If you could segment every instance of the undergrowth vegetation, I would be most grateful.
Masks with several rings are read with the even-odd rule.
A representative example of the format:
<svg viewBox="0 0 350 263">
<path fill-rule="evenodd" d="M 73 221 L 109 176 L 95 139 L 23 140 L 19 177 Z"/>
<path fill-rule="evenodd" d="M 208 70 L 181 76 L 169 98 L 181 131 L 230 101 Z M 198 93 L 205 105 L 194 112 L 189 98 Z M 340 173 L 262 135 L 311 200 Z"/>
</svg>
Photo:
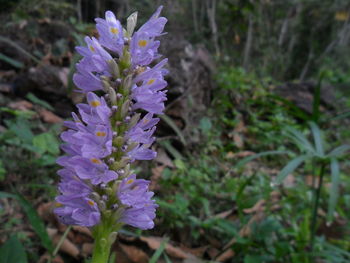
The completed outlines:
<svg viewBox="0 0 350 263">
<path fill-rule="evenodd" d="M 349 29 L 349 16 L 343 17 L 347 1 L 326 1 L 324 6 L 315 1 L 298 1 L 298 5 L 291 7 L 293 1 L 261 1 L 255 5 L 248 1 L 231 0 L 219 1 L 217 23 L 222 30 L 215 31 L 206 10 L 212 10 L 214 1 L 179 1 L 172 2 L 180 14 L 170 12 L 169 21 L 180 21 L 179 25 L 190 24 L 184 33 L 195 43 L 204 43 L 215 56 L 218 67 L 216 71 L 210 104 L 196 126 L 190 127 L 200 138 L 197 143 L 186 145 L 185 136 L 176 118 L 162 117 L 161 122 L 175 135 L 162 137 L 154 146 L 167 156 L 166 164 L 154 161 L 149 169 L 138 168 L 139 172 L 152 181 L 158 206 L 155 230 L 148 232 L 125 227 L 121 232 L 131 244 L 133 238 L 150 235 L 164 238 L 156 250 L 150 262 L 172 262 L 170 253 L 165 247 L 168 241 L 189 248 L 203 250 L 200 262 L 274 263 L 343 263 L 350 262 L 350 217 L 349 120 L 350 94 L 347 90 L 350 79 L 348 60 L 344 59 L 348 52 L 341 37 L 330 38 Z M 52 104 L 55 98 L 40 99 L 31 93 L 21 97 L 33 105 L 10 106 L 9 94 L 0 92 L 0 242 L 0 263 L 14 262 L 18 263 L 37 262 L 45 253 L 48 263 L 60 253 L 65 262 L 89 262 L 89 255 L 77 259 L 59 251 L 60 241 L 53 242 L 46 229 L 52 230 L 54 223 L 36 211 L 42 203 L 52 201 L 56 195 L 57 168 L 55 161 L 60 154 L 58 133 L 62 130 L 61 125 L 43 121 L 38 112 L 55 110 Z M 66 20 L 72 32 L 52 45 L 51 64 L 67 69 L 68 81 L 65 92 L 71 96 L 74 86 L 71 80 L 77 58 L 70 53 L 69 48 L 82 41 L 82 34 L 92 34 L 90 24 L 81 21 L 95 15 L 92 3 L 87 4 L 85 13 L 76 18 L 75 7 L 66 1 L 29 1 L 0 1 L 14 11 L 7 25 L 31 23 L 36 14 L 43 21 L 48 15 L 53 19 Z M 50 22 L 42 21 L 35 26 L 24 27 L 34 40 L 28 41 L 38 49 L 31 55 L 22 54 L 23 48 L 14 47 L 17 53 L 23 55 L 23 63 L 0 52 L 0 62 L 4 62 L 8 68 L 17 70 L 15 75 L 24 71 L 27 64 L 44 65 L 34 60 L 45 60 L 45 48 L 39 42 L 39 26 Z M 246 59 L 247 64 L 241 63 L 249 29 L 255 25 L 257 29 Z M 323 93 L 335 89 L 332 106 L 322 104 Z M 136 8 L 154 10 L 150 1 L 130 1 Z M 282 35 L 283 23 L 290 23 L 290 35 Z M 61 240 L 66 238 L 70 230 L 57 227 L 63 233 Z M 280 11 L 272 17 L 269 3 Z M 323 36 L 319 32 L 328 32 L 327 41 L 322 42 Z M 288 95 L 279 93 L 287 85 Z M 120 8 L 122 14 L 131 7 Z M 334 11 L 337 18 L 330 24 Z M 298 93 L 301 85 L 303 89 L 307 93 Z M 309 83 L 303 82 L 307 78 L 314 79 Z M 301 74 L 305 66 L 307 73 Z M 8 255 L 7 262 L 2 255 Z"/>
</svg>

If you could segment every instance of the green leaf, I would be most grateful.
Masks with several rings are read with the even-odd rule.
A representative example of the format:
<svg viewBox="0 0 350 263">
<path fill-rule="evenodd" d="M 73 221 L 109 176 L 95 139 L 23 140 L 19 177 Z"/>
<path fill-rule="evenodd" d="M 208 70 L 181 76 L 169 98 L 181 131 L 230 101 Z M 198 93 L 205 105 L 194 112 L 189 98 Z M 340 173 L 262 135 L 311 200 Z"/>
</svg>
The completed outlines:
<svg viewBox="0 0 350 263">
<path fill-rule="evenodd" d="M 0 248 L 0 263 L 27 263 L 27 256 L 24 248 L 21 243 L 16 236 L 11 236 L 10 239 L 5 242 Z"/>
<path fill-rule="evenodd" d="M 1 181 L 5 178 L 6 172 L 6 170 L 3 164 L 2 160 L 0 160 L 0 181 Z"/>
<path fill-rule="evenodd" d="M 4 192 L 0 192 L 0 198 L 13 198 L 19 201 L 19 202 L 26 214 L 31 225 L 32 225 L 33 229 L 39 237 L 44 248 L 45 247 L 48 251 L 52 252 L 53 250 L 52 242 L 47 233 L 44 222 L 42 220 L 38 215 L 36 211 L 26 199 L 19 194 L 15 194 Z"/>
<path fill-rule="evenodd" d="M 59 146 L 58 142 L 56 138 L 52 133 L 47 132 L 38 135 L 33 138 L 33 145 L 39 149 L 39 153 L 41 153 L 42 154 L 47 152 L 54 155 L 58 155 L 59 153 Z"/>
<path fill-rule="evenodd" d="M 36 104 L 48 109 L 49 110 L 54 111 L 54 109 L 50 104 L 45 101 L 40 99 L 33 94 L 32 93 L 28 93 L 26 96 L 27 100 L 28 99 L 35 104 Z"/>
<path fill-rule="evenodd" d="M 264 156 L 273 155 L 287 154 L 289 152 L 285 151 L 266 151 L 264 152 L 250 156 L 247 157 L 238 162 L 235 166 L 237 168 L 239 168 L 243 166 L 247 163 L 251 161 Z"/>
<path fill-rule="evenodd" d="M 167 240 L 163 240 L 160 245 L 159 247 L 152 256 L 150 260 L 149 259 L 149 263 L 157 263 L 159 258 L 163 252 L 166 246 Z"/>
<path fill-rule="evenodd" d="M 339 164 L 337 159 L 333 158 L 331 160 L 331 184 L 329 201 L 327 219 L 328 223 L 332 223 L 334 213 L 338 199 L 339 195 L 340 173 L 339 175 Z"/>
<path fill-rule="evenodd" d="M 18 118 L 16 122 L 16 123 L 8 121 L 5 121 L 5 122 L 9 129 L 10 130 L 20 138 L 20 140 L 26 143 L 31 143 L 34 136 L 30 128 L 28 121 L 22 118 Z"/>
<path fill-rule="evenodd" d="M 165 140 L 167 141 L 160 141 L 159 144 L 163 146 L 175 159 L 182 159 L 180 160 L 184 159 L 184 156 L 174 147 L 172 145 L 170 142 L 171 141 Z"/>
<path fill-rule="evenodd" d="M 174 131 L 180 139 L 181 142 L 185 145 L 187 144 L 183 134 L 182 135 L 182 131 L 180 130 L 172 119 L 165 115 L 160 115 L 160 118 L 168 124 Z"/>
<path fill-rule="evenodd" d="M 32 206 L 24 197 L 19 194 L 17 194 L 17 199 L 21 205 L 27 216 L 29 221 L 33 228 L 35 232 L 39 237 L 41 241 L 41 243 L 48 251 L 52 252 L 53 250 L 53 246 L 51 241 L 46 230 L 45 225 L 41 218 L 38 215 L 36 211 Z"/>
<path fill-rule="evenodd" d="M 314 122 L 310 122 L 309 125 L 310 125 L 313 136 L 316 149 L 316 153 L 321 157 L 324 157 L 324 151 L 322 135 L 320 130 L 318 126 Z"/>
<path fill-rule="evenodd" d="M 24 64 L 21 62 L 11 58 L 2 53 L 0 53 L 0 60 L 4 61 L 9 64 L 17 68 L 21 68 L 20 69 L 24 67 Z"/>
<path fill-rule="evenodd" d="M 205 117 L 201 119 L 200 122 L 199 126 L 202 131 L 206 134 L 210 133 L 209 132 L 212 128 L 212 124 L 209 118 Z"/>
<path fill-rule="evenodd" d="M 168 263 L 172 263 L 172 262 L 168 256 L 167 257 L 166 253 L 162 254 L 164 255 L 165 262 Z"/>
<path fill-rule="evenodd" d="M 0 190 L 0 198 L 12 198 L 17 199 L 17 196 L 13 194 L 5 192 L 1 192 Z"/>
<path fill-rule="evenodd" d="M 350 149 L 350 145 L 343 145 L 339 146 L 332 150 L 327 156 L 330 157 L 338 157 L 342 155 L 347 151 Z"/>
<path fill-rule="evenodd" d="M 297 144 L 301 150 L 312 153 L 312 154 L 316 154 L 316 152 L 313 146 L 308 140 L 304 134 L 293 128 L 289 127 L 285 128 L 286 136 L 293 140 L 295 144 Z"/>
<path fill-rule="evenodd" d="M 303 162 L 309 158 L 309 156 L 307 155 L 301 155 L 289 162 L 280 172 L 277 177 L 275 181 L 276 184 L 281 184 L 288 174 L 292 173 L 296 168 L 300 166 Z"/>
</svg>

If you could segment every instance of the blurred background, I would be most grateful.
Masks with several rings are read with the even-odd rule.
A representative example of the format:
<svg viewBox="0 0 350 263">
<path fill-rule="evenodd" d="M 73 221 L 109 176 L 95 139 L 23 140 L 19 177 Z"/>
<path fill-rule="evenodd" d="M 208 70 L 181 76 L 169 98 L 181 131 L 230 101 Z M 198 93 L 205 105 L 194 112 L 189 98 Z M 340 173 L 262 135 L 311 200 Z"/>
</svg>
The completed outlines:
<svg viewBox="0 0 350 263">
<path fill-rule="evenodd" d="M 151 187 L 159 205 L 155 228 L 148 232 L 126 227 L 122 229 L 114 246 L 111 262 L 182 262 L 186 263 L 213 262 L 257 263 L 268 262 L 309 263 L 318 262 L 333 263 L 350 262 L 350 185 L 348 152 L 350 105 L 350 4 L 348 0 L 250 0 L 23 0 L 0 0 L 0 263 L 50 262 L 60 263 L 89 262 L 93 241 L 88 229 L 80 227 L 68 228 L 57 221 L 52 212 L 58 179 L 55 159 L 61 154 L 59 148 L 62 123 L 84 98 L 76 92 L 72 79 L 79 56 L 73 48 L 77 45 L 84 45 L 83 36 L 98 36 L 94 26 L 94 17 L 103 17 L 106 10 L 112 10 L 123 23 L 131 12 L 139 11 L 139 25 L 146 21 L 159 5 L 164 5 L 163 15 L 169 20 L 161 41 L 161 54 L 169 58 L 168 93 L 166 111 L 157 130 L 155 148 L 159 154 L 153 162 L 140 162 L 135 167 L 138 174 L 152 181 Z"/>
</svg>

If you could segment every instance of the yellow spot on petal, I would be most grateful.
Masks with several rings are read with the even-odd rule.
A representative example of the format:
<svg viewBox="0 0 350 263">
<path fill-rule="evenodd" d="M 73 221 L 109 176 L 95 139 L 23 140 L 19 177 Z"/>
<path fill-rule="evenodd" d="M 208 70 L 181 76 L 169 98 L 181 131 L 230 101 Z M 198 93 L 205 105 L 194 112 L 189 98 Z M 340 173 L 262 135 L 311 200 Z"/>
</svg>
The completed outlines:
<svg viewBox="0 0 350 263">
<path fill-rule="evenodd" d="M 62 203 L 56 202 L 55 205 L 57 207 L 63 207 L 64 205 Z"/>
<path fill-rule="evenodd" d="M 87 202 L 90 206 L 94 206 L 95 203 L 93 201 L 89 200 Z"/>
<path fill-rule="evenodd" d="M 112 34 L 118 34 L 119 32 L 118 28 L 112 27 L 111 26 L 110 31 Z"/>
<path fill-rule="evenodd" d="M 127 184 L 131 184 L 135 181 L 133 179 L 129 179 L 126 183 Z"/>
<path fill-rule="evenodd" d="M 150 85 L 154 83 L 155 81 L 155 79 L 151 79 L 149 80 L 148 80 L 147 84 Z"/>
<path fill-rule="evenodd" d="M 92 107 L 96 107 L 101 105 L 101 103 L 99 101 L 95 100 L 93 101 L 91 101 L 90 104 Z"/>
<path fill-rule="evenodd" d="M 145 122 L 145 124 L 149 122 L 149 120 L 148 119 L 144 119 L 143 122 L 144 124 Z"/>
<path fill-rule="evenodd" d="M 101 164 L 101 161 L 100 160 L 95 158 L 91 158 L 90 160 L 92 160 L 90 161 L 96 164 Z"/>
<path fill-rule="evenodd" d="M 139 40 L 138 43 L 139 47 L 145 47 L 147 45 L 147 41 L 145 40 Z"/>
<path fill-rule="evenodd" d="M 96 132 L 96 136 L 101 137 L 102 137 L 106 136 L 106 132 L 98 131 Z"/>
<path fill-rule="evenodd" d="M 94 47 L 90 45 L 89 48 L 92 52 L 95 52 L 95 48 Z"/>
</svg>

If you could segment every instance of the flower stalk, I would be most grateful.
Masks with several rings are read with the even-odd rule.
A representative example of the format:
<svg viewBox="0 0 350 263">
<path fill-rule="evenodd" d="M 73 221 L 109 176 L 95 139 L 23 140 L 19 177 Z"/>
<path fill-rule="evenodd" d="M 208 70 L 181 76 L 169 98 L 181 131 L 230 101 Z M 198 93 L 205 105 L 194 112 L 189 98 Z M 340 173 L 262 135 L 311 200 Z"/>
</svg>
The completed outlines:
<svg viewBox="0 0 350 263">
<path fill-rule="evenodd" d="M 130 165 L 137 160 L 150 160 L 156 157 L 156 152 L 150 148 L 155 139 L 153 135 L 160 118 L 153 118 L 154 114 L 162 114 L 166 97 L 164 88 L 168 85 L 163 76 L 168 72 L 162 67 L 168 62 L 165 58 L 152 68 L 150 64 L 160 56 L 157 51 L 160 43 L 156 38 L 161 35 L 167 19 L 159 16 L 163 7 L 159 7 L 150 19 L 135 32 L 137 13 L 132 14 L 128 19 L 127 30 L 123 29 L 120 23 L 111 11 L 107 11 L 104 19 L 96 18 L 99 39 L 85 37 L 86 47 L 75 48 L 83 57 L 76 66 L 77 71 L 72 78 L 79 91 L 86 94 L 87 104 L 78 104 L 79 115 L 72 113 L 73 121 L 66 121 L 65 126 L 69 129 L 60 135 L 64 143 L 61 147 L 66 154 L 56 161 L 64 168 L 57 172 L 62 177 L 59 186 L 60 195 L 56 198 L 57 206 L 55 212 L 61 222 L 68 225 L 79 225 L 91 228 L 95 242 L 92 263 L 107 263 L 111 247 L 120 228 L 126 224 L 145 230 L 154 227 L 155 210 L 157 206 L 152 198 L 153 192 L 149 191 L 149 180 L 137 179 Z"/>
<path fill-rule="evenodd" d="M 317 187 L 318 188 L 314 190 L 314 202 L 312 218 L 311 225 L 311 230 L 310 247 L 311 251 L 313 251 L 315 235 L 316 235 L 317 222 L 317 218 L 319 205 L 320 196 L 323 183 L 323 179 L 325 172 L 325 166 L 324 162 L 321 166 L 319 176 L 319 182 Z"/>
</svg>

